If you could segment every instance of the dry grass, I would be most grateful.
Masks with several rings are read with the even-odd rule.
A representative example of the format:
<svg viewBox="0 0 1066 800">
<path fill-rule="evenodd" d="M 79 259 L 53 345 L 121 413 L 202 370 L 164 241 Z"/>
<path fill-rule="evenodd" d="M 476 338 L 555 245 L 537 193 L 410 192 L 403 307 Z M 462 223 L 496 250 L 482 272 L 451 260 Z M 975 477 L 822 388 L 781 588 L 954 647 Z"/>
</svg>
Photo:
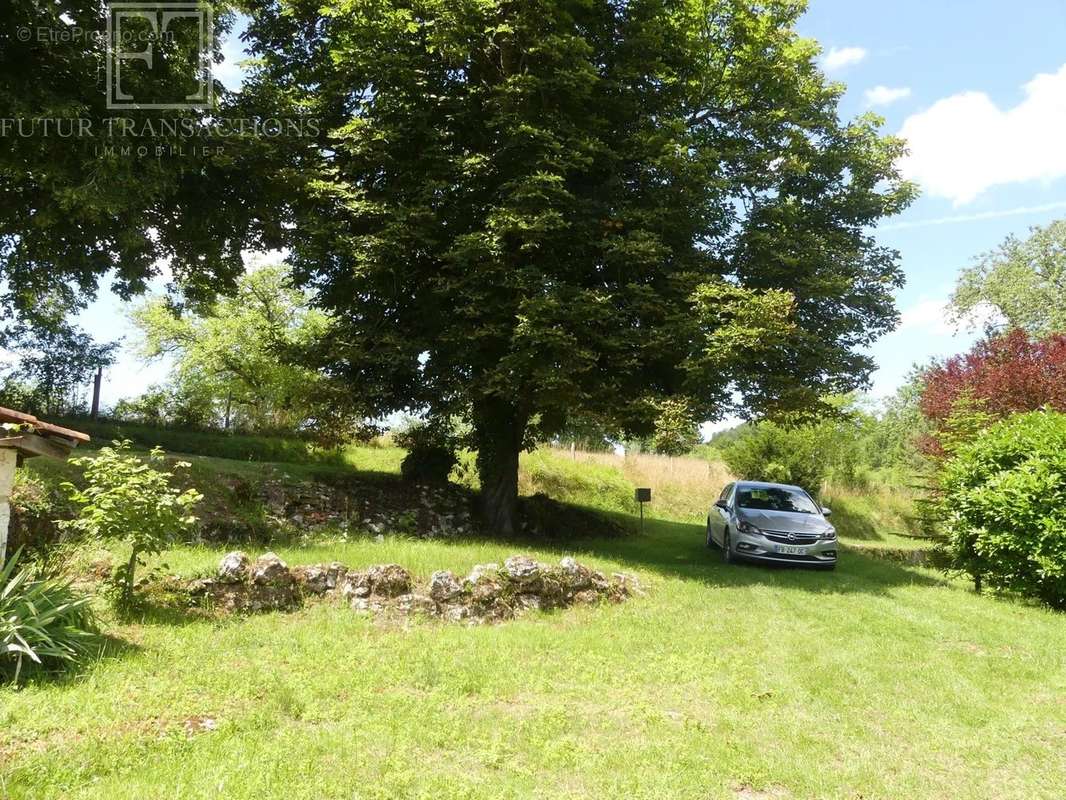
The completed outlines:
<svg viewBox="0 0 1066 800">
<path fill-rule="evenodd" d="M 619 470 L 624 478 L 635 486 L 652 488 L 652 502 L 645 511 L 656 517 L 681 520 L 702 520 L 706 515 L 708 507 L 718 495 L 725 484 L 734 479 L 724 464 L 691 457 L 676 457 L 642 453 L 628 453 L 624 456 L 613 453 L 574 451 L 562 448 L 551 448 L 550 452 L 557 458 L 612 467 Z"/>
</svg>

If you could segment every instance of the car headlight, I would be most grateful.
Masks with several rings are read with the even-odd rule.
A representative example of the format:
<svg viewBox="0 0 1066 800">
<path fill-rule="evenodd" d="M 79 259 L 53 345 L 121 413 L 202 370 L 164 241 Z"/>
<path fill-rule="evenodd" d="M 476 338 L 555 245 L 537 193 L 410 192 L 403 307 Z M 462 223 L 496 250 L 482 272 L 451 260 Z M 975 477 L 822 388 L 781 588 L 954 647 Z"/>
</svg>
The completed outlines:
<svg viewBox="0 0 1066 800">
<path fill-rule="evenodd" d="M 821 533 L 821 538 L 831 540 L 836 538 L 837 534 L 834 528 L 831 527 Z"/>
<path fill-rule="evenodd" d="M 744 521 L 739 522 L 737 527 L 739 532 L 750 534 L 756 534 L 761 535 L 762 531 L 751 523 Z"/>
</svg>

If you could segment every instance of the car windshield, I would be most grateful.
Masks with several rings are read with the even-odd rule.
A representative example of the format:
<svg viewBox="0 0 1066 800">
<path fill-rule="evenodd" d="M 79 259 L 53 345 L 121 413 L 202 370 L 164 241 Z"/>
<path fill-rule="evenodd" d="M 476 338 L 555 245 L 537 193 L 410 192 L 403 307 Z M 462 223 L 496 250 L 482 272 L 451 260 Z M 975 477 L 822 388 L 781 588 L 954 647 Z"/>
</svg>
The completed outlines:
<svg viewBox="0 0 1066 800">
<path fill-rule="evenodd" d="M 737 504 L 740 508 L 760 510 L 768 510 L 812 514 L 820 512 L 805 492 L 797 489 L 791 489 L 780 487 L 744 487 L 737 490 Z"/>
</svg>

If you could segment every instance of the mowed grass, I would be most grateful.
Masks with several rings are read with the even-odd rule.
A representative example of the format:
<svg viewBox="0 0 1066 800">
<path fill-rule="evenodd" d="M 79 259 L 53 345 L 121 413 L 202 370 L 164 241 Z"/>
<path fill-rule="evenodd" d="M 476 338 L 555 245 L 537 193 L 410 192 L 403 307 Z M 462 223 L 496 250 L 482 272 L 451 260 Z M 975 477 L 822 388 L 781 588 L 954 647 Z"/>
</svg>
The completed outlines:
<svg viewBox="0 0 1066 800">
<path fill-rule="evenodd" d="M 1066 618 L 1041 609 L 982 595 L 930 573 L 846 553 L 836 573 L 725 565 L 704 547 L 702 525 L 652 520 L 645 536 L 581 544 L 576 555 L 604 569 L 636 571 L 648 586 L 648 595 L 617 606 L 570 609 L 493 627 L 469 628 L 425 621 L 397 627 L 365 618 L 337 604 L 315 603 L 300 611 L 215 621 L 159 616 L 137 624 L 107 626 L 115 641 L 110 655 L 67 680 L 0 689 L 0 798 L 434 798 L 982 798 L 1061 798 L 1066 781 Z M 280 551 L 290 563 L 341 560 L 353 565 L 397 561 L 423 576 L 438 568 L 465 570 L 477 562 L 500 559 L 518 548 L 490 542 L 420 542 L 388 538 Z M 188 548 L 166 555 L 171 567 L 187 574 L 215 564 L 223 549 Z M 545 561 L 558 559 L 564 550 L 531 550 Z"/>
</svg>

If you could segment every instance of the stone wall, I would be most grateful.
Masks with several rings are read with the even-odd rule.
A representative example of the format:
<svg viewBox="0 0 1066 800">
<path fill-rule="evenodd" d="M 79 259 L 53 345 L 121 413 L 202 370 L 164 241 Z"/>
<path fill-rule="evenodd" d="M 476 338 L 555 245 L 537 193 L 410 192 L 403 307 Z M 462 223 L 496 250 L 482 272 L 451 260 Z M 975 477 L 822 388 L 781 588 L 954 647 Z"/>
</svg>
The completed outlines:
<svg viewBox="0 0 1066 800">
<path fill-rule="evenodd" d="M 434 572 L 426 583 L 417 583 L 404 567 L 394 564 L 373 565 L 362 569 L 351 569 L 338 562 L 289 568 L 275 553 L 267 553 L 252 561 L 244 552 L 236 551 L 225 554 L 214 577 L 190 581 L 184 587 L 195 604 L 231 614 L 296 609 L 308 598 L 323 597 L 343 602 L 357 612 L 401 616 L 417 615 L 471 624 L 505 621 L 529 612 L 605 601 L 620 602 L 643 591 L 635 576 L 616 572 L 609 577 L 568 557 L 556 565 L 545 564 L 523 555 L 510 556 L 501 564 L 477 564 L 467 576 L 458 576 L 448 570 Z"/>
</svg>

